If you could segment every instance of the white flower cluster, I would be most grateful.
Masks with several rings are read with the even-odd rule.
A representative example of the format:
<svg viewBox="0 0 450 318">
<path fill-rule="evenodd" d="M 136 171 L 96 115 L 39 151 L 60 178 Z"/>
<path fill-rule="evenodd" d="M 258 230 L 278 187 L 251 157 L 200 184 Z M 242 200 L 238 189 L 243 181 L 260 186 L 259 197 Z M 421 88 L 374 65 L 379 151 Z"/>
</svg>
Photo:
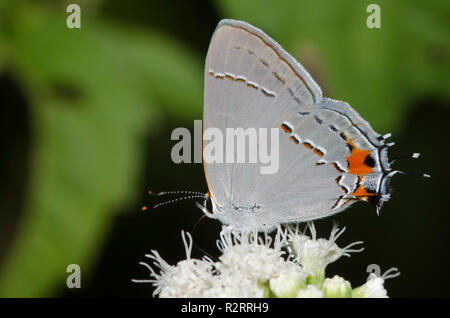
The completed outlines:
<svg viewBox="0 0 450 318">
<path fill-rule="evenodd" d="M 218 248 L 222 254 L 216 263 L 207 257 L 201 259 L 191 259 L 191 253 L 193 244 L 191 235 L 182 231 L 182 237 L 186 251 L 186 259 L 179 262 L 174 266 L 167 264 L 155 250 L 146 255 L 159 270 L 158 274 L 150 265 L 143 262 L 139 263 L 149 269 L 151 278 L 143 280 L 132 279 L 137 283 L 152 283 L 156 288 L 153 294 L 162 297 L 236 297 L 247 298 L 256 297 L 343 298 L 359 298 L 388 297 L 384 285 L 384 280 L 400 275 L 397 269 L 393 268 L 380 277 L 371 274 L 365 284 L 353 289 L 348 281 L 337 275 L 332 278 L 325 278 L 325 270 L 327 265 L 337 260 L 342 256 L 349 256 L 353 252 L 360 252 L 364 248 L 356 249 L 351 248 L 363 242 L 355 242 L 341 249 L 335 242 L 344 231 L 334 226 L 329 239 L 317 238 L 313 223 L 308 223 L 309 235 L 298 230 L 298 226 L 279 227 L 273 239 L 269 234 L 259 234 L 253 231 L 237 232 L 223 229 L 217 242 Z"/>
</svg>

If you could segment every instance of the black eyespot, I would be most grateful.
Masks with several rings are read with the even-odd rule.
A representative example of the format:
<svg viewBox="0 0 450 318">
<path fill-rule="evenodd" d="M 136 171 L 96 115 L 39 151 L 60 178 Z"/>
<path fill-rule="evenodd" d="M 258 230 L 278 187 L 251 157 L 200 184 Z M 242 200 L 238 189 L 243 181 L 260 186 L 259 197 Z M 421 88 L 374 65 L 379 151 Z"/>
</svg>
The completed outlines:
<svg viewBox="0 0 450 318">
<path fill-rule="evenodd" d="M 375 161 L 371 155 L 370 155 L 366 156 L 366 157 L 364 161 L 364 165 L 365 164 L 370 167 L 373 168 L 375 165 Z"/>
</svg>

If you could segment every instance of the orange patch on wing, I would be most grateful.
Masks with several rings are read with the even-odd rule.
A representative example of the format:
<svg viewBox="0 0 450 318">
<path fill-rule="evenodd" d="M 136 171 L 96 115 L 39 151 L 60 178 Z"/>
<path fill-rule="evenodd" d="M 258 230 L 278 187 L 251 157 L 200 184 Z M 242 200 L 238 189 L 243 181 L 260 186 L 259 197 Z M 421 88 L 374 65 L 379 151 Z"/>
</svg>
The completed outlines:
<svg viewBox="0 0 450 318">
<path fill-rule="evenodd" d="M 378 194 L 374 193 L 368 192 L 367 191 L 362 185 L 358 185 L 360 186 L 350 195 L 353 195 L 359 198 L 371 196 L 374 196 Z"/>
<path fill-rule="evenodd" d="M 284 132 L 289 133 L 293 132 L 292 131 L 292 129 L 290 129 L 287 125 L 283 123 L 281 126 L 281 128 L 282 128 Z"/>
<path fill-rule="evenodd" d="M 321 157 L 324 156 L 324 153 L 320 150 L 316 148 L 313 149 L 313 150 L 315 154 L 316 154 Z"/>
<path fill-rule="evenodd" d="M 366 157 L 370 155 L 372 151 L 364 150 L 357 148 L 353 142 L 353 138 L 349 140 L 347 140 L 347 144 L 351 147 L 351 152 L 350 156 L 346 157 L 348 164 L 348 173 L 359 175 L 361 176 L 373 172 L 372 167 L 368 166 L 365 162 Z"/>
<path fill-rule="evenodd" d="M 303 142 L 303 144 L 306 148 L 311 149 L 315 148 L 310 144 L 307 142 Z"/>
<path fill-rule="evenodd" d="M 293 136 L 291 136 L 290 139 L 291 140 L 296 144 L 299 144 L 299 140 L 296 140 L 298 139 Z"/>
</svg>

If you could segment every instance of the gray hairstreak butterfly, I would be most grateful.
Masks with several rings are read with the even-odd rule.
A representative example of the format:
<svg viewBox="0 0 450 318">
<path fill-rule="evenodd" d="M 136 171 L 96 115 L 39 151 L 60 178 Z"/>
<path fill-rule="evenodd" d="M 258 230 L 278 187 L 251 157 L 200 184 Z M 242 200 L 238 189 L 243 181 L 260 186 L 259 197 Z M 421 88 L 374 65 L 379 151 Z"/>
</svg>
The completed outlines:
<svg viewBox="0 0 450 318">
<path fill-rule="evenodd" d="M 260 174 L 258 164 L 232 163 L 203 163 L 209 190 L 208 200 L 213 208 L 209 211 L 204 205 L 203 210 L 208 215 L 234 227 L 270 228 L 280 223 L 308 221 L 332 215 L 343 210 L 358 201 L 366 201 L 375 205 L 377 212 L 390 197 L 389 181 L 392 176 L 401 171 L 391 170 L 387 155 L 387 148 L 393 144 L 384 142 L 391 134 L 380 135 L 347 103 L 323 97 L 320 87 L 303 67 L 276 42 L 261 30 L 247 23 L 233 20 L 222 20 L 218 25 L 212 38 L 206 59 L 203 128 L 216 127 L 223 131 L 227 128 L 280 128 L 279 147 L 279 168 L 276 174 Z M 416 158 L 419 154 L 415 153 L 409 156 Z"/>
<path fill-rule="evenodd" d="M 261 30 L 245 22 L 227 19 L 220 22 L 213 35 L 206 58 L 204 100 L 203 130 L 214 128 L 224 132 L 230 128 L 279 129 L 279 160 L 277 172 L 272 174 L 260 174 L 261 163 L 213 162 L 204 162 L 204 169 L 209 191 L 203 206 L 199 205 L 205 214 L 235 228 L 246 228 L 269 229 L 281 223 L 308 221 L 329 216 L 341 211 L 358 201 L 371 202 L 378 210 L 390 197 L 389 180 L 394 174 L 403 172 L 391 169 L 386 149 L 393 144 L 385 141 L 391 134 L 380 135 L 347 103 L 323 97 L 320 87 L 303 67 L 276 42 Z M 407 157 L 417 158 L 420 154 L 414 153 Z"/>
</svg>

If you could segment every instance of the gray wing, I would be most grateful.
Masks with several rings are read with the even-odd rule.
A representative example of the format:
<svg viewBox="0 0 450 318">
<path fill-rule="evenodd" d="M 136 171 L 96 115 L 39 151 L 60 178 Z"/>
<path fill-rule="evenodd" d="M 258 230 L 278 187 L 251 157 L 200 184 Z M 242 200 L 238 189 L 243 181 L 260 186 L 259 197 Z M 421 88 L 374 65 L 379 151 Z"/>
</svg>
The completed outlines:
<svg viewBox="0 0 450 318">
<path fill-rule="evenodd" d="M 278 174 L 267 180 L 259 191 L 268 194 L 271 190 L 272 195 L 261 201 L 261 205 L 271 212 L 267 214 L 267 223 L 272 224 L 297 221 L 306 221 L 328 216 L 343 210 L 359 200 L 368 201 L 370 197 L 379 194 L 382 180 L 385 173 L 389 169 L 384 141 L 357 112 L 346 103 L 325 98 L 314 106 L 302 106 L 299 111 L 283 114 L 274 126 L 283 125 L 288 126 L 288 131 L 284 130 L 280 139 L 280 169 Z M 263 174 L 257 178 L 266 178 Z"/>
<path fill-rule="evenodd" d="M 259 224 L 274 224 L 283 222 L 307 220 L 328 215 L 342 208 L 346 200 L 337 201 L 343 194 L 343 188 L 335 181 L 345 170 L 346 145 L 344 140 L 339 140 L 339 134 L 330 130 L 330 125 L 336 122 L 337 127 L 342 119 L 337 112 L 318 112 L 319 109 L 331 108 L 335 107 L 332 101 L 322 98 L 321 89 L 302 66 L 279 45 L 262 31 L 246 23 L 232 20 L 223 20 L 218 25 L 211 41 L 206 60 L 205 73 L 204 115 L 203 124 L 205 129 L 212 127 L 218 128 L 226 135 L 225 128 L 280 128 L 284 122 L 290 123 L 292 131 L 288 133 L 281 131 L 279 142 L 280 146 L 279 169 L 277 173 L 265 175 L 260 173 L 261 164 L 237 163 L 204 163 L 205 174 L 211 194 L 216 204 L 224 211 L 233 211 L 234 207 L 258 205 L 263 208 L 251 217 Z M 236 214 L 221 219 L 226 223 L 246 222 L 248 214 Z M 341 177 L 340 182 L 356 183 L 355 176 Z M 315 118 L 319 113 L 323 118 L 320 124 Z M 342 129 L 349 129 L 351 125 L 343 124 Z M 345 112 L 352 111 L 349 105 Z M 326 152 L 320 157 L 320 151 Z"/>
<path fill-rule="evenodd" d="M 245 129 L 249 127 L 272 127 L 274 120 L 284 113 L 297 108 L 302 104 L 312 104 L 316 101 L 321 99 L 322 93 L 320 88 L 303 68 L 273 40 L 260 30 L 246 23 L 232 20 L 222 20 L 217 27 L 212 38 L 206 59 L 205 72 L 204 116 L 203 124 L 205 129 L 212 127 L 220 128 L 225 134 L 225 127 L 241 127 Z M 250 168 L 244 164 L 209 164 L 205 163 L 205 172 L 211 194 L 218 205 L 225 205 L 229 200 L 232 193 L 236 174 L 241 175 L 239 169 L 248 170 L 246 174 L 252 174 L 254 170 L 258 170 L 257 164 Z M 239 189 L 242 195 L 247 194 Z"/>
</svg>

